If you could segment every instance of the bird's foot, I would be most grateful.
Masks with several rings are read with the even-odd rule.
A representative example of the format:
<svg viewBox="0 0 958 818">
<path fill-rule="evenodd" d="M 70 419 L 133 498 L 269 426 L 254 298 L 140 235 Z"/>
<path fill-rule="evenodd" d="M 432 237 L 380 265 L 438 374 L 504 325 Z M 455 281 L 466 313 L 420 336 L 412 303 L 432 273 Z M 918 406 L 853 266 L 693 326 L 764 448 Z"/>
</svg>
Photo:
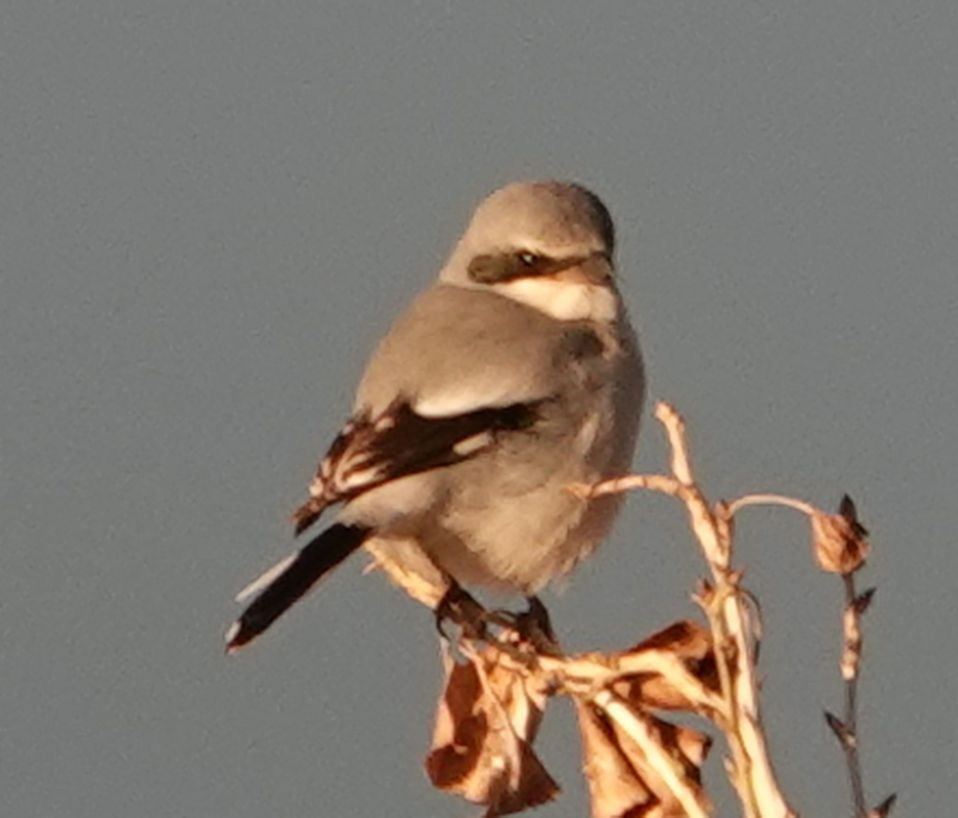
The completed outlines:
<svg viewBox="0 0 958 818">
<path fill-rule="evenodd" d="M 452 583 L 435 609 L 435 623 L 441 637 L 449 641 L 445 626 L 448 621 L 459 627 L 462 637 L 469 640 L 481 640 L 496 647 L 517 661 L 534 665 L 536 656 L 559 656 L 561 652 L 547 609 L 537 596 L 527 597 L 528 609 L 518 614 L 504 609 L 488 610 L 458 584 Z"/>
<path fill-rule="evenodd" d="M 518 614 L 498 609 L 490 613 L 489 620 L 515 631 L 521 640 L 531 646 L 537 654 L 556 656 L 561 653 L 548 611 L 538 596 L 528 596 L 527 601 L 528 609 Z"/>
<path fill-rule="evenodd" d="M 561 653 L 557 637 L 553 628 L 548 610 L 539 597 L 534 595 L 527 598 L 528 610 L 520 615 L 520 629 L 535 647 L 538 652 L 548 655 L 557 655 Z"/>
<path fill-rule="evenodd" d="M 463 636 L 469 639 L 486 639 L 488 635 L 489 614 L 483 606 L 457 583 L 452 582 L 435 609 L 435 625 L 441 637 L 448 640 L 449 637 L 445 630 L 445 622 L 451 622 L 460 628 Z"/>
</svg>

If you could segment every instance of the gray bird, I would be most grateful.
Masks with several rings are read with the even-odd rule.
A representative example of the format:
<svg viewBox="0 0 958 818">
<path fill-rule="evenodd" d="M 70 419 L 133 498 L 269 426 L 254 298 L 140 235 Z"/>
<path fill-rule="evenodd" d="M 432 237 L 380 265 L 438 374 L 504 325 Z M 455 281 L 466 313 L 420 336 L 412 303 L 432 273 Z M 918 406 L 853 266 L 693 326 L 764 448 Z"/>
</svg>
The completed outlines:
<svg viewBox="0 0 958 818">
<path fill-rule="evenodd" d="M 311 528 L 329 505 L 341 504 L 335 522 L 247 587 L 238 599 L 254 598 L 227 633 L 227 650 L 235 651 L 259 635 L 323 576 L 364 544 L 394 576 L 408 572 L 437 588 L 433 603 L 450 587 L 471 586 L 531 596 L 592 552 L 609 530 L 621 502 L 614 496 L 586 500 L 569 488 L 625 473 L 631 464 L 643 401 L 644 381 L 640 352 L 614 280 L 614 228 L 608 211 L 595 194 L 576 184 L 547 181 L 509 184 L 482 201 L 435 283 L 414 300 L 379 344 L 360 383 L 352 417 L 333 442 L 310 487 L 310 499 L 294 514 L 297 535 Z"/>
</svg>

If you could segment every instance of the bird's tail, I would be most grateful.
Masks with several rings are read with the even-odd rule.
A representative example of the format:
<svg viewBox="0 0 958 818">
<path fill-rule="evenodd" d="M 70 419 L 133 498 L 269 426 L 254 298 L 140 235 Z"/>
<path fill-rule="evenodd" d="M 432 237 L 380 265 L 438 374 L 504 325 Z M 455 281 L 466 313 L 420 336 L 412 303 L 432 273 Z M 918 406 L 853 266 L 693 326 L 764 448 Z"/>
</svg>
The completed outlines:
<svg viewBox="0 0 958 818">
<path fill-rule="evenodd" d="M 261 634 L 294 603 L 311 589 L 314 584 L 362 545 L 371 532 L 368 528 L 339 524 L 335 524 L 315 537 L 300 550 L 271 568 L 240 592 L 236 600 L 241 601 L 255 595 L 255 599 L 232 625 L 226 635 L 226 651 L 233 654 Z"/>
</svg>

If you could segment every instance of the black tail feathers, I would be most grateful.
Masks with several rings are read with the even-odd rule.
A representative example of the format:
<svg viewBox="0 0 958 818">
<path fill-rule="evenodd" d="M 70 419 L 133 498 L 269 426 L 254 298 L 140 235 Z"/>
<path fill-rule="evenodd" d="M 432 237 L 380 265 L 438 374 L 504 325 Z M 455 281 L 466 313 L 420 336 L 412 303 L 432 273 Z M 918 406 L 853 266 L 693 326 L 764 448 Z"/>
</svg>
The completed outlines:
<svg viewBox="0 0 958 818">
<path fill-rule="evenodd" d="M 257 596 L 230 628 L 226 636 L 228 653 L 237 651 L 262 633 L 291 606 L 304 595 L 325 575 L 361 546 L 370 533 L 368 528 L 339 524 L 335 524 L 319 534 L 294 555 L 268 571 L 248 587 L 249 592 L 259 591 Z"/>
</svg>

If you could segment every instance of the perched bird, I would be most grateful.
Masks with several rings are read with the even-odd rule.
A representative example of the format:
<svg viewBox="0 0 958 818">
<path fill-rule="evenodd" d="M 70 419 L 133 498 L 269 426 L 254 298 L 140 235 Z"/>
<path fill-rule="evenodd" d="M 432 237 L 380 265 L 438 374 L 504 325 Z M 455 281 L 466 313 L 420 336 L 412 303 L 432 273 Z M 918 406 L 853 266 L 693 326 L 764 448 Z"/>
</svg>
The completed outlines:
<svg viewBox="0 0 958 818">
<path fill-rule="evenodd" d="M 363 544 L 397 571 L 416 573 L 446 587 L 474 586 L 531 596 L 592 552 L 609 529 L 621 501 L 615 496 L 586 499 L 569 488 L 625 473 L 631 464 L 644 392 L 641 356 L 614 279 L 614 227 L 609 213 L 597 196 L 577 184 L 545 181 L 508 184 L 482 201 L 435 282 L 414 300 L 379 344 L 360 383 L 352 417 L 333 442 L 309 487 L 310 499 L 294 514 L 297 535 L 311 528 L 329 505 L 341 504 L 334 522 L 299 550 L 254 581 L 237 599 L 254 598 L 227 634 L 227 649 L 233 652 L 258 636 L 322 577 Z"/>
</svg>

